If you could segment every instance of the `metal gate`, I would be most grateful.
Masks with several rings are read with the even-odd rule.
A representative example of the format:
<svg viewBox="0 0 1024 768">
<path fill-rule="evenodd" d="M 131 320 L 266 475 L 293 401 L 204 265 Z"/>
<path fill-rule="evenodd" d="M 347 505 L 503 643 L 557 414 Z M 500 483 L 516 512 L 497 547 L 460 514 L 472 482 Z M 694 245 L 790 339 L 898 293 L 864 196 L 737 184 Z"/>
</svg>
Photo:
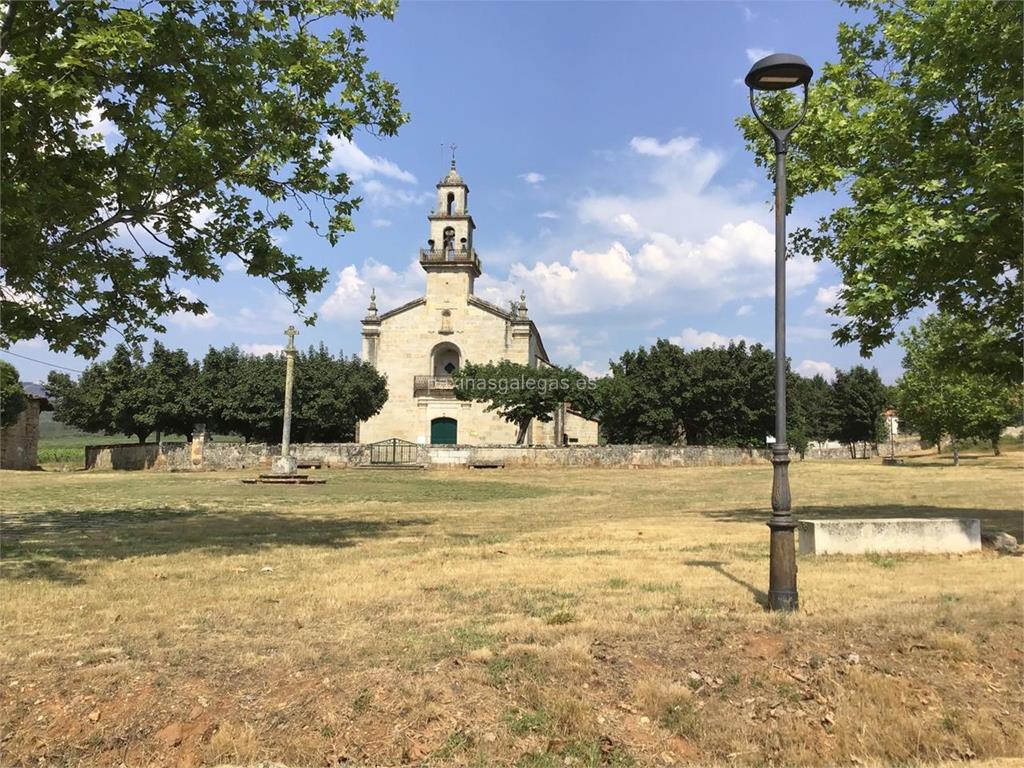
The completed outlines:
<svg viewBox="0 0 1024 768">
<path fill-rule="evenodd" d="M 417 444 L 397 438 L 393 438 L 370 444 L 370 465 L 405 465 L 416 464 L 418 448 Z"/>
</svg>

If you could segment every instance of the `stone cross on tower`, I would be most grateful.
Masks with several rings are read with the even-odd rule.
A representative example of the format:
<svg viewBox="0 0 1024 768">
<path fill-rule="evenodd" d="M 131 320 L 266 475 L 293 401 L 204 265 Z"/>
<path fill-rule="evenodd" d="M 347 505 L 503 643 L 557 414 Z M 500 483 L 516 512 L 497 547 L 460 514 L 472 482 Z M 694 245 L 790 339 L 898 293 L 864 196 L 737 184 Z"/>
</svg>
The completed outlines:
<svg viewBox="0 0 1024 768">
<path fill-rule="evenodd" d="M 291 324 L 285 332 L 289 342 L 285 349 L 286 361 L 286 373 L 283 420 L 281 455 L 274 463 L 274 471 L 279 474 L 295 474 L 297 467 L 297 462 L 290 454 L 290 435 L 292 408 L 292 397 L 294 370 L 294 361 L 296 350 L 293 339 L 299 333 Z"/>
</svg>

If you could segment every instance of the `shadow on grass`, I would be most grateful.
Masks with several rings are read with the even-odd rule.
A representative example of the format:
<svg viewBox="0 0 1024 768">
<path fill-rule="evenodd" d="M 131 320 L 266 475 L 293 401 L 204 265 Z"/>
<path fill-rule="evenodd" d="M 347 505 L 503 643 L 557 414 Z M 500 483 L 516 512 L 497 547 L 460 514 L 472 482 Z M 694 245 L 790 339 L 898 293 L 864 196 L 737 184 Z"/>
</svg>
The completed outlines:
<svg viewBox="0 0 1024 768">
<path fill-rule="evenodd" d="M 747 589 L 752 595 L 756 603 L 767 611 L 769 605 L 768 598 L 768 594 L 762 590 L 734 575 L 725 569 L 725 563 L 721 561 L 705 560 L 686 560 L 684 564 L 695 567 L 705 567 L 717 573 L 727 579 Z"/>
<path fill-rule="evenodd" d="M 214 512 L 201 508 L 183 509 L 153 508 L 88 512 L 58 510 L 4 516 L 0 575 L 6 578 L 41 578 L 68 583 L 81 583 L 85 579 L 70 566 L 77 560 L 118 560 L 130 558 L 174 554 L 193 550 L 225 554 L 246 553 L 269 547 L 298 546 L 341 548 L 352 546 L 360 539 L 386 536 L 410 527 L 429 525 L 432 521 L 426 518 L 407 518 L 377 521 L 278 513 L 270 511 Z"/>
<path fill-rule="evenodd" d="M 885 505 L 859 505 L 829 506 L 801 506 L 794 509 L 792 514 L 798 519 L 867 519 L 900 518 L 930 519 L 939 518 L 979 518 L 983 530 L 1006 531 L 1021 540 L 1024 533 L 1024 517 L 1019 510 L 1006 509 L 966 508 L 895 504 Z M 728 522 L 768 522 L 769 514 L 760 509 L 739 509 L 719 511 L 712 510 L 701 513 L 707 517 Z"/>
</svg>

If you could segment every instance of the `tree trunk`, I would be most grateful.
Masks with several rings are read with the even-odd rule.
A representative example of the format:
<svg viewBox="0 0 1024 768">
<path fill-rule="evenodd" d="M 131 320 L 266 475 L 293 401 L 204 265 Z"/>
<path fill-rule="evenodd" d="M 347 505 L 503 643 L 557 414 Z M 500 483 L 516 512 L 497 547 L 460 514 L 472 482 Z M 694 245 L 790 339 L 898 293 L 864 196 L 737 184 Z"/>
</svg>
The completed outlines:
<svg viewBox="0 0 1024 768">
<path fill-rule="evenodd" d="M 528 420 L 519 425 L 519 432 L 517 436 L 516 445 L 524 445 L 526 440 L 527 431 L 529 427 L 530 421 Z"/>
<path fill-rule="evenodd" d="M 155 441 L 158 445 L 161 442 L 162 434 L 161 430 L 157 430 L 155 434 Z"/>
<path fill-rule="evenodd" d="M 951 436 L 950 439 L 954 466 L 959 466 L 959 449 L 958 442 L 955 436 Z"/>
<path fill-rule="evenodd" d="M 993 451 L 995 456 L 1001 456 L 1000 439 L 997 437 L 991 440 L 992 444 Z"/>
<path fill-rule="evenodd" d="M 136 433 L 136 437 L 138 438 L 138 442 L 141 446 L 141 444 L 145 444 L 145 440 L 149 433 L 143 434 Z"/>
</svg>

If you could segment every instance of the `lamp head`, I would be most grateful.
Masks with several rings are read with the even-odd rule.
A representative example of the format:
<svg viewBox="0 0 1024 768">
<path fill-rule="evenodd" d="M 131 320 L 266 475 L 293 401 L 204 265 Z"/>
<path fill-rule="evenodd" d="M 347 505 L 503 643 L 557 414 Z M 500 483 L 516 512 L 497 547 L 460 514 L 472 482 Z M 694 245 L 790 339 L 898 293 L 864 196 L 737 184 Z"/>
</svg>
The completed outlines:
<svg viewBox="0 0 1024 768">
<path fill-rule="evenodd" d="M 753 64 L 744 81 L 747 86 L 754 90 L 771 91 L 782 90 L 808 84 L 813 76 L 813 70 L 804 59 L 797 55 L 784 53 L 775 53 L 761 59 Z"/>
</svg>

